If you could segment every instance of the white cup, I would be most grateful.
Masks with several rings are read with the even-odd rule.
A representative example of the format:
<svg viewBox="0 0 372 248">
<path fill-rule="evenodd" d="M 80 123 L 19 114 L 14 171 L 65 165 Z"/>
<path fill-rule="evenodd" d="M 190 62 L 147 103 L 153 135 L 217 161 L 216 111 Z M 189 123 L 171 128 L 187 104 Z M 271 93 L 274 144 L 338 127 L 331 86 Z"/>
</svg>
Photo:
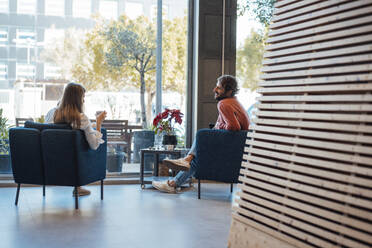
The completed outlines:
<svg viewBox="0 0 372 248">
<path fill-rule="evenodd" d="M 165 145 L 165 149 L 171 151 L 173 151 L 175 147 L 174 145 Z"/>
</svg>

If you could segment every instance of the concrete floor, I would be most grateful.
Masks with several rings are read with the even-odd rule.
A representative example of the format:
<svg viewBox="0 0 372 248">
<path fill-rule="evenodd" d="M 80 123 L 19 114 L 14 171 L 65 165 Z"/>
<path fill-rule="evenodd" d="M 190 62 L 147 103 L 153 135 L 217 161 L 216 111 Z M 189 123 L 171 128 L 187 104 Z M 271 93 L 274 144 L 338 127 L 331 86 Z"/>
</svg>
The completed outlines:
<svg viewBox="0 0 372 248">
<path fill-rule="evenodd" d="M 59 248 L 88 247 L 127 248 L 153 247 L 165 248 L 169 247 L 180 248 L 191 248 L 195 247 L 209 248 L 227 247 L 231 216 L 232 195 L 228 184 L 202 184 L 202 200 L 197 200 L 197 186 L 178 194 L 165 194 L 148 187 L 142 191 L 139 185 L 106 185 L 104 192 L 104 200 L 100 201 L 99 186 L 88 186 L 87 188 L 93 192 L 90 196 L 81 197 L 79 201 L 80 210 L 74 210 L 74 200 L 71 187 L 47 187 L 45 199 L 42 195 L 42 187 L 26 187 L 21 189 L 18 207 L 14 205 L 16 188 L 0 188 L 0 248 L 39 248 L 48 247 Z"/>
</svg>

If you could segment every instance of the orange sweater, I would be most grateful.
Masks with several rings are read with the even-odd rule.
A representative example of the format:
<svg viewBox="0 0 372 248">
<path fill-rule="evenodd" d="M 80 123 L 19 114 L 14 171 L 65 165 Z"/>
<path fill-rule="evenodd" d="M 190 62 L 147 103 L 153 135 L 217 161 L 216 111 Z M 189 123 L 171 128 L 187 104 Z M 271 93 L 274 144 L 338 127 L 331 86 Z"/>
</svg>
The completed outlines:
<svg viewBox="0 0 372 248">
<path fill-rule="evenodd" d="M 235 97 L 230 97 L 219 101 L 217 106 L 219 114 L 217 121 L 215 125 L 215 129 L 221 129 L 237 131 L 240 130 L 248 130 L 249 126 L 249 118 L 247 113 L 239 102 Z"/>
</svg>

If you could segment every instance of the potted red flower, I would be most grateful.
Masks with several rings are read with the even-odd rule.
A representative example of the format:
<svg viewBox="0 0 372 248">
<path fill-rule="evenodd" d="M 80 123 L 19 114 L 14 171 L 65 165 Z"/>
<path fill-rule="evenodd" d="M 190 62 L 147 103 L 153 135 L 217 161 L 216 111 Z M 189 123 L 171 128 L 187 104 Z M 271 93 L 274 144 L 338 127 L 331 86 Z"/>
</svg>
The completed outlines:
<svg viewBox="0 0 372 248">
<path fill-rule="evenodd" d="M 162 134 L 163 136 L 163 145 L 171 145 L 176 146 L 177 144 L 177 138 L 175 134 L 175 129 L 174 125 L 177 123 L 182 125 L 182 120 L 183 114 L 177 109 L 166 109 L 161 113 L 160 113 L 154 118 L 153 123 L 153 130 L 154 130 L 156 134 Z"/>
</svg>

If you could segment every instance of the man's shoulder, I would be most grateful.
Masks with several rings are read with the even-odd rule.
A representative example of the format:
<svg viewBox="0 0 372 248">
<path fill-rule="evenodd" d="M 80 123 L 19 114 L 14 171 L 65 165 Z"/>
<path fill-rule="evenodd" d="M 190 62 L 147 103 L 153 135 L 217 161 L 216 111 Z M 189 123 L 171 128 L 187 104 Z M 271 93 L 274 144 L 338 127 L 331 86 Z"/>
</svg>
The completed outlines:
<svg viewBox="0 0 372 248">
<path fill-rule="evenodd" d="M 233 97 L 231 97 L 223 99 L 217 103 L 219 104 L 217 105 L 228 105 L 232 104 L 239 103 L 239 102 L 235 96 Z"/>
</svg>

